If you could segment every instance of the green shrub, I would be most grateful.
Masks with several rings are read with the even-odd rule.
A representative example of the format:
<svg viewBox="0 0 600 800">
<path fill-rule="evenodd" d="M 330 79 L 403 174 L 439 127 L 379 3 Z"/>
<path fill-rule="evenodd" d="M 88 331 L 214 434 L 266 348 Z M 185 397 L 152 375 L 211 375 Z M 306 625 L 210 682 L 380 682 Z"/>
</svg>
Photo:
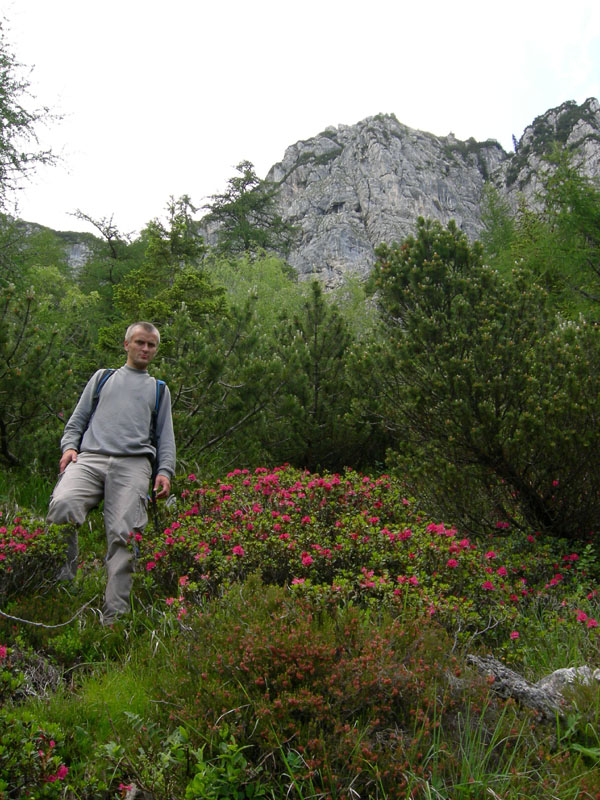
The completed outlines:
<svg viewBox="0 0 600 800">
<path fill-rule="evenodd" d="M 0 796 L 1 800 L 18 799 L 26 797 L 39 798 L 57 798 L 63 796 L 63 786 L 69 771 L 62 758 L 61 751 L 64 738 L 60 729 L 26 712 L 18 713 L 0 708 Z"/>
<path fill-rule="evenodd" d="M 379 395 L 368 410 L 384 419 L 386 427 L 396 432 L 395 464 L 429 512 L 475 530 L 500 518 L 557 537 L 583 539 L 596 529 L 600 515 L 600 429 L 596 422 L 600 413 L 600 326 L 584 324 L 563 324 L 551 313 L 546 294 L 525 271 L 517 271 L 510 281 L 483 264 L 480 246 L 471 244 L 453 222 L 445 229 L 438 223 L 420 219 L 416 236 L 399 246 L 379 248 L 376 282 L 385 322 L 385 343 L 361 361 Z"/>
<path fill-rule="evenodd" d="M 46 526 L 44 522 L 25 514 L 19 514 L 8 520 L 0 511 L 0 589 L 0 599 L 10 597 L 17 593 L 23 594 L 33 587 L 38 590 L 42 587 L 51 585 L 55 582 L 57 574 L 65 559 L 66 545 L 58 526 Z"/>
</svg>

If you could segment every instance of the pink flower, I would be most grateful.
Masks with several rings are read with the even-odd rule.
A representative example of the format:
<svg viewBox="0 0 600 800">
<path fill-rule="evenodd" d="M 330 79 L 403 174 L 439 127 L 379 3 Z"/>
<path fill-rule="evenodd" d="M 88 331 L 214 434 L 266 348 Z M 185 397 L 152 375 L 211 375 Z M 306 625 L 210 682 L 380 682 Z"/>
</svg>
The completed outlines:
<svg viewBox="0 0 600 800">
<path fill-rule="evenodd" d="M 7 656 L 7 646 L 3 645 L 0 645 L 0 660 L 5 659 Z"/>
<path fill-rule="evenodd" d="M 305 578 L 293 578 L 292 581 L 292 585 L 300 585 L 305 583 Z"/>
<path fill-rule="evenodd" d="M 173 597 L 169 597 L 165 599 L 165 603 L 169 606 L 173 605 L 174 601 L 175 603 L 175 598 Z"/>
<path fill-rule="evenodd" d="M 58 769 L 56 775 L 59 780 L 63 780 L 66 776 L 68 773 L 68 767 L 65 765 L 61 765 Z"/>
<path fill-rule="evenodd" d="M 181 586 L 185 586 L 190 583 L 189 582 L 189 577 L 186 575 L 179 577 L 179 585 Z"/>
<path fill-rule="evenodd" d="M 187 477 L 187 480 L 193 482 L 197 479 L 195 474 L 194 473 L 190 473 Z"/>
<path fill-rule="evenodd" d="M 485 558 L 488 559 L 492 559 L 496 558 L 496 553 L 493 551 L 489 551 L 485 554 Z"/>
<path fill-rule="evenodd" d="M 508 574 L 506 569 L 503 565 L 496 570 L 496 572 L 499 576 L 504 577 Z"/>
<path fill-rule="evenodd" d="M 150 571 L 156 567 L 156 562 L 152 561 L 146 563 L 146 571 Z"/>
<path fill-rule="evenodd" d="M 239 557 L 244 556 L 245 552 L 242 546 L 241 545 L 237 545 L 232 548 L 232 552 L 234 555 L 241 556 Z"/>
<path fill-rule="evenodd" d="M 486 590 L 491 591 L 495 588 L 492 582 L 490 581 L 486 581 L 482 584 L 482 588 Z"/>
<path fill-rule="evenodd" d="M 588 618 L 587 623 L 587 627 L 589 628 L 593 628 L 598 627 L 598 623 L 596 619 L 594 618 Z"/>
<path fill-rule="evenodd" d="M 513 640 L 515 640 L 519 638 L 519 632 L 515 630 L 510 633 L 510 638 Z"/>
<path fill-rule="evenodd" d="M 303 552 L 302 555 L 301 561 L 304 566 L 308 566 L 313 563 L 313 559 L 311 555 L 307 552 Z"/>
<path fill-rule="evenodd" d="M 409 583 L 415 587 L 419 585 L 419 582 L 417 577 L 415 576 L 411 576 L 408 580 Z"/>
<path fill-rule="evenodd" d="M 449 559 L 447 562 L 447 566 L 450 568 L 456 568 L 458 565 L 458 561 L 455 559 Z"/>
<path fill-rule="evenodd" d="M 588 618 L 588 617 L 586 613 L 580 610 L 578 610 L 576 619 L 580 622 L 586 622 Z"/>
</svg>

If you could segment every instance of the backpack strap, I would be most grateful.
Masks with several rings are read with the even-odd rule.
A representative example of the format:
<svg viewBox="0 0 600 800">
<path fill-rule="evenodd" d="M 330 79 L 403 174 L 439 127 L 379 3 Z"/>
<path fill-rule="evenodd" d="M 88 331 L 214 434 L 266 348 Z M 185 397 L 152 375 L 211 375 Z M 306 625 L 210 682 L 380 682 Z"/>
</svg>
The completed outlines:
<svg viewBox="0 0 600 800">
<path fill-rule="evenodd" d="M 88 424 L 95 411 L 98 404 L 100 393 L 102 388 L 107 381 L 116 370 L 109 368 L 103 371 L 98 381 L 92 401 L 92 407 L 89 419 Z"/>
<path fill-rule="evenodd" d="M 150 441 L 154 448 L 156 453 L 153 462 L 152 482 L 155 480 L 158 460 L 158 448 L 157 425 L 157 420 L 163 395 L 165 391 L 165 382 L 161 380 L 155 379 L 156 386 L 155 405 L 151 415 Z"/>
<path fill-rule="evenodd" d="M 80 439 L 78 449 L 79 450 L 81 446 L 81 442 L 85 433 L 96 410 L 99 400 L 100 393 L 103 386 L 115 371 L 113 368 L 108 368 L 103 370 L 99 378 L 94 392 L 90 414 L 85 428 Z"/>
</svg>

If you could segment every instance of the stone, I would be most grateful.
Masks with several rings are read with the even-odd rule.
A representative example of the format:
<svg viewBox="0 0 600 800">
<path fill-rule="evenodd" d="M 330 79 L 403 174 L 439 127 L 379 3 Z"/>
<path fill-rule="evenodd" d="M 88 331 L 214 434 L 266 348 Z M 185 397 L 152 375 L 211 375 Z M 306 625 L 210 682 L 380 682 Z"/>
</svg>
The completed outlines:
<svg viewBox="0 0 600 800">
<path fill-rule="evenodd" d="M 485 183 L 490 182 L 515 210 L 523 197 L 532 208 L 539 208 L 540 174 L 547 167 L 543 159 L 554 141 L 573 150 L 585 175 L 600 178 L 600 104 L 592 97 L 579 107 L 571 101 L 547 112 L 526 128 L 513 153 L 506 153 L 497 141 L 458 140 L 452 133 L 443 138 L 405 126 L 392 115 L 376 115 L 351 126 L 329 127 L 315 137 L 288 146 L 283 159 L 270 169 L 265 179 L 278 186 L 278 213 L 300 229 L 300 237 L 287 259 L 303 279 L 317 278 L 328 288 L 335 287 L 348 274 L 366 279 L 375 261 L 375 248 L 383 242 L 398 242 L 414 232 L 419 215 L 439 220 L 445 226 L 452 218 L 471 240 L 478 238 L 482 230 L 482 196 Z"/>
</svg>

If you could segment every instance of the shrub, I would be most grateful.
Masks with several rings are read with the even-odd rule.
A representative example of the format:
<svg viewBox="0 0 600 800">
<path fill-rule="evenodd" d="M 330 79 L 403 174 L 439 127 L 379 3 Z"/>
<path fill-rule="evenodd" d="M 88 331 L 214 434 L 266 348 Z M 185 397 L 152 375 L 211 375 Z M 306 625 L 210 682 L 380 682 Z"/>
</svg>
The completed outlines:
<svg viewBox="0 0 600 800">
<path fill-rule="evenodd" d="M 255 574 L 266 584 L 288 585 L 296 597 L 311 596 L 325 607 L 355 603 L 376 609 L 391 603 L 430 615 L 464 639 L 486 628 L 488 641 L 506 643 L 518 617 L 533 603 L 552 603 L 557 591 L 582 583 L 581 600 L 594 588 L 593 578 L 581 574 L 578 553 L 561 560 L 561 549 L 553 540 L 543 541 L 540 535 L 511 531 L 509 522 L 498 520 L 484 538 L 467 537 L 454 527 L 429 520 L 403 492 L 403 484 L 384 475 L 374 479 L 350 470 L 341 475 L 316 475 L 284 467 L 273 470 L 234 471 L 216 485 L 197 487 L 193 475 L 174 516 L 159 535 L 153 531 L 137 536 L 141 570 L 135 580 L 155 598 L 162 595 L 165 611 L 181 622 L 204 599 L 220 595 L 233 583 Z"/>
<path fill-rule="evenodd" d="M 379 388 L 379 398 L 369 411 L 379 414 L 396 434 L 396 463 L 429 512 L 473 528 L 493 522 L 493 515 L 558 537 L 581 538 L 595 530 L 600 514 L 600 430 L 595 422 L 600 412 L 600 327 L 593 325 L 561 325 L 549 308 L 546 294 L 525 271 L 516 272 L 511 282 L 483 264 L 479 245 L 471 245 L 453 222 L 444 230 L 439 223 L 420 220 L 416 236 L 400 246 L 379 248 L 376 281 L 385 322 L 385 342 L 373 356 L 378 368 L 368 384 Z"/>
<path fill-rule="evenodd" d="M 27 797 L 46 798 L 61 798 L 63 791 L 63 783 L 67 777 L 69 769 L 62 760 L 61 751 L 63 736 L 57 726 L 44 722 L 28 712 L 16 713 L 0 708 L 0 799 L 5 800 Z"/>
<path fill-rule="evenodd" d="M 43 521 L 35 519 L 26 514 L 18 514 L 10 521 L 0 512 L 0 585 L 0 599 L 12 596 L 17 593 L 22 594 L 32 588 L 39 589 L 45 585 L 50 585 L 55 582 L 56 576 L 65 559 L 66 546 L 58 526 L 46 526 Z"/>
</svg>

